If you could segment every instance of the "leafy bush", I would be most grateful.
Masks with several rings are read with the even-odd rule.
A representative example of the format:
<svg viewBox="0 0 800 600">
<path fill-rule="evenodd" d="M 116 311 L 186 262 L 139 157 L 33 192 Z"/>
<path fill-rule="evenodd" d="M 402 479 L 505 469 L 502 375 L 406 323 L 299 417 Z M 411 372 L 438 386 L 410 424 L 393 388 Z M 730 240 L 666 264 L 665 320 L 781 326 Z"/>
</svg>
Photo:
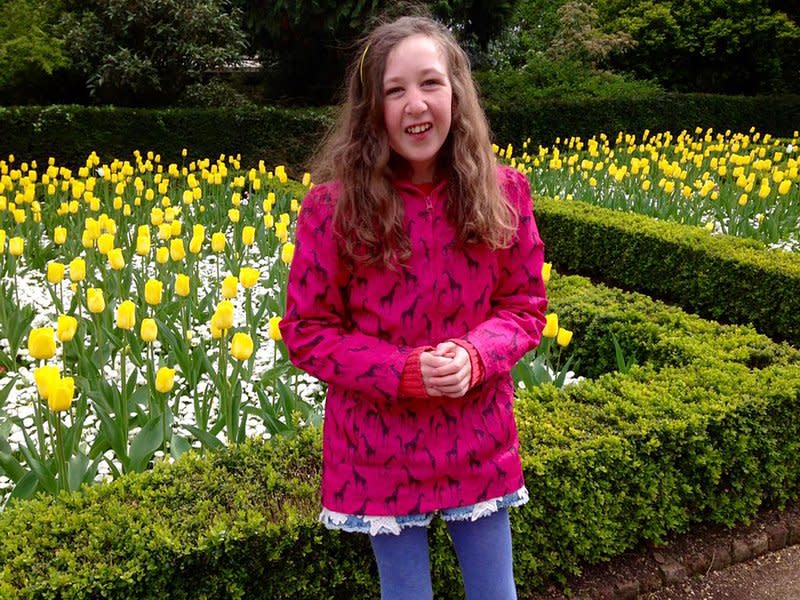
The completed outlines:
<svg viewBox="0 0 800 600">
<path fill-rule="evenodd" d="M 553 304 L 576 331 L 576 340 L 605 339 L 620 321 L 633 326 L 624 344 L 642 360 L 626 374 L 612 372 L 560 391 L 547 384 L 521 393 L 516 406 L 524 466 L 531 502 L 512 513 L 517 578 L 522 596 L 546 581 L 579 571 L 581 564 L 607 559 L 645 540 L 658 541 L 699 521 L 728 524 L 747 519 L 763 504 L 781 505 L 800 492 L 800 356 L 796 348 L 773 343 L 746 327 L 722 327 L 638 296 L 592 284 L 579 276 L 551 279 Z M 357 598 L 374 596 L 376 574 L 366 536 L 324 531 L 317 522 L 321 431 L 307 428 L 292 439 L 256 440 L 202 458 L 189 452 L 172 465 L 160 464 L 151 472 L 126 476 L 108 485 L 85 488 L 79 492 L 15 503 L 0 516 L 0 590 L 6 598 L 38 597 L 193 598 L 217 597 L 276 598 Z M 431 531 L 431 560 L 437 594 L 450 598 L 460 586 L 457 564 L 443 524 L 437 520 Z M 611 347 L 598 342 L 586 361 L 602 359 Z M 616 320 L 604 318 L 608 309 L 614 309 Z M 678 348 L 674 356 L 663 348 Z"/>
<path fill-rule="evenodd" d="M 685 309 L 719 321 L 744 324 L 753 323 L 758 330 L 774 338 L 800 345 L 800 256 L 788 252 L 768 250 L 762 243 L 753 240 L 711 235 L 699 228 L 655 220 L 645 216 L 620 212 L 579 202 L 568 202 L 541 198 L 536 201 L 536 219 L 550 259 L 562 271 L 587 275 L 611 284 L 638 291 L 679 304 Z"/>
</svg>

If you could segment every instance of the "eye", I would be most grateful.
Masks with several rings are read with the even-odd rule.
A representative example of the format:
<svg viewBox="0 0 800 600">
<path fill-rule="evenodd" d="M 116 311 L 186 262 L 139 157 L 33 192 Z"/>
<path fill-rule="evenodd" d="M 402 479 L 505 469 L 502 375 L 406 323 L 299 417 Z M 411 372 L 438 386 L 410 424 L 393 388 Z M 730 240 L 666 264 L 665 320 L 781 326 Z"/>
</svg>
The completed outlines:
<svg viewBox="0 0 800 600">
<path fill-rule="evenodd" d="M 402 88 L 397 86 L 389 88 L 385 91 L 385 95 L 388 96 L 392 95 L 396 95 L 402 92 Z"/>
<path fill-rule="evenodd" d="M 428 79 L 423 82 L 423 86 L 429 87 L 439 85 L 439 80 L 433 79 Z"/>
</svg>

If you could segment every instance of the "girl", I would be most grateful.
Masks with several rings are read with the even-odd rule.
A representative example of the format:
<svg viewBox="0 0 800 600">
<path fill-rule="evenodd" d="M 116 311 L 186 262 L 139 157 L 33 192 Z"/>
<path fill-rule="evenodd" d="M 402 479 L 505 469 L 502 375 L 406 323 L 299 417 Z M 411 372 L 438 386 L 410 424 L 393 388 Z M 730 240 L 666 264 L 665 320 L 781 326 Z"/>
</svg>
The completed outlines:
<svg viewBox="0 0 800 600">
<path fill-rule="evenodd" d="M 514 169 L 497 167 L 491 150 L 488 125 L 480 106 L 467 58 L 447 29 L 426 17 L 404 17 L 376 28 L 367 38 L 349 75 L 348 95 L 336 125 L 319 152 L 314 180 L 329 181 L 310 189 L 299 216 L 282 335 L 294 364 L 328 383 L 323 434 L 322 521 L 327 527 L 369 534 L 377 562 L 383 599 L 432 598 L 426 529 L 436 512 L 445 520 L 455 545 L 468 599 L 515 599 L 508 507 L 527 502 L 512 407 L 514 392 L 509 370 L 540 340 L 546 302 L 541 273 L 543 246 L 534 223 L 528 180 Z"/>
</svg>

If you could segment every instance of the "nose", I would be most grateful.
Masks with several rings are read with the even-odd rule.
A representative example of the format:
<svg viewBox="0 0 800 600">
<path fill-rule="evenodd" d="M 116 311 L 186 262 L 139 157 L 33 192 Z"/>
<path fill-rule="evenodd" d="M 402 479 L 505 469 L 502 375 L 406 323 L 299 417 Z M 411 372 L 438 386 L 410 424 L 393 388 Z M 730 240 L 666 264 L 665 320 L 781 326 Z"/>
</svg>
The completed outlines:
<svg viewBox="0 0 800 600">
<path fill-rule="evenodd" d="M 416 88 L 412 88 L 408 93 L 407 97 L 406 110 L 407 114 L 418 114 L 425 111 L 427 107 L 427 105 L 420 90 Z"/>
</svg>

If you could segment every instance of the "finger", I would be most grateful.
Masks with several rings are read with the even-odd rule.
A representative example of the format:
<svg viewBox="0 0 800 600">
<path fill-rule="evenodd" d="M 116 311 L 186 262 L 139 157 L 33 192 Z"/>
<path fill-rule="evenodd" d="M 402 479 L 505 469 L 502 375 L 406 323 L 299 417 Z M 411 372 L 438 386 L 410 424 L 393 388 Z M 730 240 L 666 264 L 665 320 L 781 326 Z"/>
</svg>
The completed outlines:
<svg viewBox="0 0 800 600">
<path fill-rule="evenodd" d="M 453 359 L 448 357 L 443 357 L 437 356 L 429 352 L 424 352 L 420 354 L 420 362 L 421 366 L 427 366 L 432 368 L 436 368 L 445 365 L 449 364 Z"/>
</svg>

